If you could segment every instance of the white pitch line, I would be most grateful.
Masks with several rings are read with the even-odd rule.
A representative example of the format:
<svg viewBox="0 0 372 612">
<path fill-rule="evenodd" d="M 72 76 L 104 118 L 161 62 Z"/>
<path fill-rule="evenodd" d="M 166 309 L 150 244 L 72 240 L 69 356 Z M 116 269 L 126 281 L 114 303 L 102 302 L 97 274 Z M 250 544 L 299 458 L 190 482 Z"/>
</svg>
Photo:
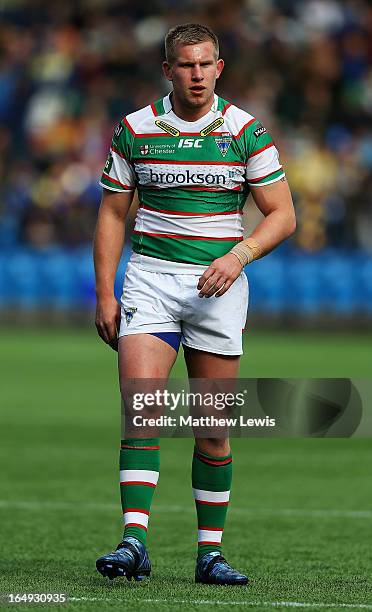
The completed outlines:
<svg viewBox="0 0 372 612">
<path fill-rule="evenodd" d="M 349 510 L 327 509 L 305 509 L 283 508 L 248 508 L 237 507 L 233 504 L 229 509 L 229 513 L 255 517 L 266 516 L 296 518 L 339 518 L 362 519 L 372 519 L 372 510 Z M 0 509 L 4 508 L 36 511 L 45 510 L 65 510 L 83 512 L 90 510 L 120 512 L 120 502 L 116 503 L 107 503 L 85 502 L 78 501 L 61 502 L 48 500 L 44 501 L 0 500 Z M 194 514 L 195 510 L 191 502 L 189 507 L 176 505 L 162 506 L 153 505 L 152 513 L 176 513 L 185 512 Z"/>
<path fill-rule="evenodd" d="M 372 510 L 348 510 L 326 509 L 304 509 L 282 508 L 248 508 L 237 507 L 232 504 L 229 508 L 229 513 L 252 516 L 256 518 L 260 516 L 290 517 L 311 518 L 341 518 L 364 519 L 372 519 Z M 163 512 L 174 512 L 176 513 L 185 511 L 194 513 L 194 508 L 186 508 L 183 506 L 154 506 L 152 510 L 155 514 L 156 511 Z"/>
<path fill-rule="evenodd" d="M 48 500 L 43 501 L 35 500 L 19 500 L 21 501 L 13 500 L 0 500 L 0 508 L 8 508 L 30 510 L 35 510 L 35 511 L 52 509 L 50 510 L 102 510 L 104 511 L 117 509 L 120 507 L 120 503 L 117 504 L 113 503 L 105 503 L 87 502 L 75 501 L 63 502 Z"/>
<path fill-rule="evenodd" d="M 296 608 L 318 608 L 323 609 L 327 608 L 346 609 L 361 609 L 372 610 L 372 604 L 323 603 L 313 602 L 277 601 L 279 602 L 257 601 L 231 601 L 176 599 L 141 599 L 140 603 L 160 604 L 211 605 L 234 606 L 242 605 L 241 606 L 273 608 L 281 607 Z M 128 600 L 120 600 L 109 598 L 81 597 L 69 597 L 67 601 L 76 602 L 96 602 L 119 603 L 124 602 L 129 604 Z"/>
</svg>

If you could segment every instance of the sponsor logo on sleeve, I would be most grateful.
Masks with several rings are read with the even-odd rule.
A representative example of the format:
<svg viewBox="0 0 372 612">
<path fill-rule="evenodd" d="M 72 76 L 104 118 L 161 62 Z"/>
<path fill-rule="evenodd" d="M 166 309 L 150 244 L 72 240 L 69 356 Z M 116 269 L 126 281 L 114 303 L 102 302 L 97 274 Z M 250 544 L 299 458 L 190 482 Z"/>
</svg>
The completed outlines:
<svg viewBox="0 0 372 612">
<path fill-rule="evenodd" d="M 266 133 L 267 133 L 267 131 L 265 127 L 261 124 L 259 124 L 257 128 L 254 132 L 254 134 L 256 137 L 257 138 Z"/>
<path fill-rule="evenodd" d="M 116 127 L 114 132 L 114 136 L 118 139 L 123 130 L 124 129 L 121 123 L 119 123 Z"/>
<path fill-rule="evenodd" d="M 141 145 L 139 150 L 141 155 L 148 155 L 149 151 L 149 145 L 145 144 L 146 145 Z"/>
<path fill-rule="evenodd" d="M 109 174 L 110 171 L 113 163 L 113 158 L 111 152 L 110 152 L 107 158 L 104 168 L 104 172 L 108 174 Z"/>
</svg>

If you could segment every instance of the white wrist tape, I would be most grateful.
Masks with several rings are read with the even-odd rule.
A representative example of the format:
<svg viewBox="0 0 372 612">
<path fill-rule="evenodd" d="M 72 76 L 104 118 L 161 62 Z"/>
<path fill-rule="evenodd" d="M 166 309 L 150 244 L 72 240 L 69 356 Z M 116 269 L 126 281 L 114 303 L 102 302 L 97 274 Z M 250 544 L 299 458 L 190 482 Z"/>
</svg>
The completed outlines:
<svg viewBox="0 0 372 612">
<path fill-rule="evenodd" d="M 238 259 L 243 267 L 250 263 L 254 260 L 259 258 L 262 254 L 262 248 L 256 240 L 252 238 L 247 238 L 234 246 L 230 251 L 230 253 L 234 254 Z"/>
</svg>

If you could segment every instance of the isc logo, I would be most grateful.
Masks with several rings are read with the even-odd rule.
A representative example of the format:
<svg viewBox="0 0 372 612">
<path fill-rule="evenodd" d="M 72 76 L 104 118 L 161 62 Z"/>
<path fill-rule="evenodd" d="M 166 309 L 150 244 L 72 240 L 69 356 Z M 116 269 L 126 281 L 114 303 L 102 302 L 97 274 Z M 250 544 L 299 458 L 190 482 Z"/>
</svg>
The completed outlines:
<svg viewBox="0 0 372 612">
<path fill-rule="evenodd" d="M 184 138 L 186 139 L 181 138 L 178 145 L 178 148 L 202 148 L 202 143 L 204 139 L 203 138 L 199 139 Z"/>
</svg>

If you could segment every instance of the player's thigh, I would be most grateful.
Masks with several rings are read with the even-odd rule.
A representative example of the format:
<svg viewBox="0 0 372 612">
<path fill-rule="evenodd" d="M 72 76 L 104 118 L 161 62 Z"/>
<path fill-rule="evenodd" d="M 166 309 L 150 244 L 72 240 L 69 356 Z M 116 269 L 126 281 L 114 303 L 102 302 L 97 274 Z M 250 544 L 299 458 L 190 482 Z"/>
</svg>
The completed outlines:
<svg viewBox="0 0 372 612">
<path fill-rule="evenodd" d="M 177 351 L 171 346 L 159 338 L 150 334 L 135 334 L 123 336 L 119 339 L 118 354 L 119 352 L 119 374 L 121 385 L 126 379 L 141 378 L 150 378 L 167 379 L 174 363 L 177 357 Z"/>
<path fill-rule="evenodd" d="M 240 356 L 232 356 L 213 354 L 214 353 L 191 348 L 184 345 L 183 349 L 189 377 L 192 378 L 212 378 L 217 379 L 232 378 L 236 378 L 239 370 Z"/>
<path fill-rule="evenodd" d="M 148 425 L 149 420 L 159 417 L 163 412 L 162 403 L 156 400 L 158 392 L 163 392 L 166 387 L 168 377 L 173 364 L 177 356 L 176 350 L 166 342 L 150 334 L 133 334 L 119 338 L 119 363 L 120 387 L 122 402 L 122 438 L 129 438 L 143 437 L 148 438 L 158 437 L 157 428 Z M 151 401 L 141 406 L 140 414 L 142 419 L 141 423 L 137 424 L 134 417 L 138 415 L 135 403 L 136 398 L 144 398 L 145 396 L 155 398 Z"/>
</svg>

